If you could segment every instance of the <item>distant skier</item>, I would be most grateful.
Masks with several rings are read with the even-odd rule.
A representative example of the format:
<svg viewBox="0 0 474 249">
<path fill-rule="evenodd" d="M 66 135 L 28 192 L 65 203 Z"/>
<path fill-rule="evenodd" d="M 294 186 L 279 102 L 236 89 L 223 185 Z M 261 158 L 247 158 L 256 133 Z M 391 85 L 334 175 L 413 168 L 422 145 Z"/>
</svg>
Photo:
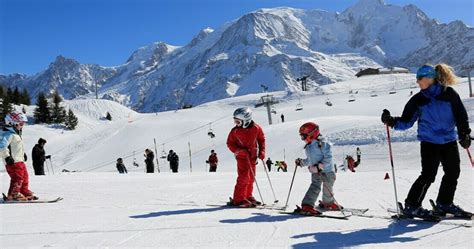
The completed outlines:
<svg viewBox="0 0 474 249">
<path fill-rule="evenodd" d="M 147 148 L 145 151 L 145 155 L 144 153 L 145 159 L 146 169 L 146 173 L 154 173 L 154 154 L 151 150 Z"/>
<path fill-rule="evenodd" d="M 249 108 L 243 107 L 235 110 L 233 115 L 235 126 L 230 132 L 227 139 L 227 145 L 230 151 L 234 154 L 237 161 L 237 171 L 238 175 L 231 205 L 237 205 L 241 207 L 251 207 L 262 204 L 253 197 L 253 184 L 255 179 L 257 158 L 264 160 L 265 156 L 265 138 L 262 128 L 252 120 L 252 112 Z"/>
<path fill-rule="evenodd" d="M 32 156 L 33 168 L 36 176 L 37 175 L 45 175 L 44 168 L 44 164 L 45 160 L 51 158 L 51 156 L 49 155 L 44 155 L 46 154 L 44 149 L 44 145 L 48 142 L 44 139 L 40 137 L 37 144 L 33 147 L 32 152 Z"/>
<path fill-rule="evenodd" d="M 266 161 L 266 165 L 268 169 L 269 173 L 271 170 L 271 166 L 274 164 L 270 158 L 268 157 Z"/>
<path fill-rule="evenodd" d="M 306 165 L 311 173 L 311 184 L 302 201 L 301 209 L 299 206 L 294 212 L 297 213 L 316 215 L 321 214 L 314 206 L 323 186 L 322 192 L 323 192 L 321 204 L 322 208 L 334 210 L 338 210 L 342 208 L 335 201 L 333 194 L 333 187 L 336 177 L 333 167 L 331 146 L 320 134 L 319 126 L 315 123 L 311 122 L 307 122 L 300 127 L 299 132 L 301 138 L 306 144 L 304 148 L 307 158 L 303 159 L 299 158 L 295 160 L 295 164 L 302 167 Z"/>
<path fill-rule="evenodd" d="M 275 164 L 277 168 L 277 172 L 279 172 L 281 169 L 283 172 L 287 172 L 287 165 L 285 161 L 275 161 Z"/>
<path fill-rule="evenodd" d="M 167 161 L 169 161 L 170 165 L 170 167 L 173 173 L 178 173 L 179 161 L 179 156 L 172 150 L 170 150 L 168 155 L 167 157 Z"/>
<path fill-rule="evenodd" d="M 7 197 L 6 198 L 7 201 L 12 200 L 19 201 L 34 200 L 38 199 L 29 188 L 29 177 L 26 165 L 27 157 L 24 151 L 23 139 L 21 138 L 23 128 L 27 121 L 26 115 L 20 112 L 13 111 L 7 114 L 5 118 L 5 126 L 1 134 L 0 141 L 0 152 L 1 158 L 5 160 L 6 170 L 11 179 Z"/>
<path fill-rule="evenodd" d="M 284 114 L 281 114 L 280 118 L 281 116 L 281 122 L 284 123 L 285 122 L 285 118 Z"/>
<path fill-rule="evenodd" d="M 356 167 L 360 164 L 361 160 L 361 151 L 359 147 L 356 148 L 357 161 L 355 163 L 355 167 Z"/>
<path fill-rule="evenodd" d="M 122 158 L 118 158 L 117 160 L 116 167 L 120 175 L 121 174 L 126 174 L 128 173 L 126 168 L 123 162 L 123 159 Z"/>
<path fill-rule="evenodd" d="M 351 155 L 347 155 L 345 159 L 346 160 L 347 170 L 348 168 L 351 172 L 355 172 L 355 161 Z"/>
<path fill-rule="evenodd" d="M 422 202 L 430 186 L 435 180 L 439 165 L 442 164 L 444 173 L 436 201 L 437 209 L 442 216 L 448 213 L 461 217 L 465 215 L 465 211 L 453 203 L 457 182 L 460 172 L 460 161 L 459 152 L 456 140 L 455 125 L 457 129 L 459 143 L 463 148 L 468 149 L 471 143 L 468 115 L 464 106 L 458 94 L 451 86 L 456 83 L 456 77 L 451 67 L 445 64 L 439 64 L 435 66 L 424 65 L 417 70 L 416 79 L 420 89 L 406 104 L 401 117 L 393 117 L 388 110 L 384 109 L 381 118 L 384 124 L 397 130 L 407 130 L 418 120 L 417 138 L 420 142 L 421 160 L 422 169 L 421 174 L 411 187 L 405 202 L 404 215 L 411 217 L 429 218 L 433 215 L 432 211 L 422 208 Z"/>
<path fill-rule="evenodd" d="M 218 163 L 218 159 L 217 155 L 214 150 L 211 150 L 211 154 L 208 159 L 207 161 L 209 164 L 210 165 L 209 172 L 216 172 Z"/>
</svg>

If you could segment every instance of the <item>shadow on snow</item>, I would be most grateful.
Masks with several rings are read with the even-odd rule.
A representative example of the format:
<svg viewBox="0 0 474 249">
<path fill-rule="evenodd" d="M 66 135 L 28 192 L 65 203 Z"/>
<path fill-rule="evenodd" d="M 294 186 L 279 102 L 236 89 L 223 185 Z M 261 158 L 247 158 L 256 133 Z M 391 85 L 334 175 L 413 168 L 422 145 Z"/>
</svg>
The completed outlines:
<svg viewBox="0 0 474 249">
<path fill-rule="evenodd" d="M 414 237 L 400 236 L 400 235 L 425 229 L 432 227 L 436 223 L 417 223 L 393 222 L 388 227 L 382 228 L 371 228 L 358 230 L 345 233 L 346 232 L 321 232 L 296 235 L 291 238 L 296 239 L 308 237 L 313 237 L 316 241 L 297 244 L 293 245 L 293 248 L 299 249 L 310 248 L 344 248 L 372 244 L 381 244 L 399 242 L 401 243 L 419 240 L 419 238 Z"/>
<path fill-rule="evenodd" d="M 222 220 L 219 222 L 224 223 L 237 223 L 256 222 L 254 223 L 263 222 L 279 222 L 286 221 L 291 219 L 304 218 L 309 218 L 305 216 L 291 215 L 287 214 L 277 215 L 271 215 L 260 213 L 253 213 L 251 214 L 255 216 L 241 219 L 228 219 Z"/>
</svg>

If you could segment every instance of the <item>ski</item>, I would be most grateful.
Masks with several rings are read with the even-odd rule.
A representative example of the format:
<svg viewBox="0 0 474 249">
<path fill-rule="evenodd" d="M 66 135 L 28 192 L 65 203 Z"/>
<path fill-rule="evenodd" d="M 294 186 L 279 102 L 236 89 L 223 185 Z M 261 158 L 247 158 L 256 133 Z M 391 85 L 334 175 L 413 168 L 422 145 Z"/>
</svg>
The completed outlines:
<svg viewBox="0 0 474 249">
<path fill-rule="evenodd" d="M 406 221 L 407 222 L 429 223 L 432 224 L 434 223 L 438 225 L 445 225 L 462 227 L 471 228 L 473 223 L 469 222 L 457 222 L 453 220 L 447 220 L 445 219 L 438 222 L 430 221 L 421 219 L 411 218 L 407 218 L 403 216 L 399 218 L 395 215 L 392 216 L 384 215 L 366 214 L 368 213 L 364 214 L 353 214 L 353 216 L 361 217 L 366 218 L 370 218 L 383 219 L 392 220 L 400 222 Z"/>
<path fill-rule="evenodd" d="M 370 209 L 366 208 L 343 208 L 342 211 L 344 212 L 348 212 L 354 214 L 354 215 L 359 214 L 364 214 Z M 337 212 L 335 211 L 340 212 L 340 210 L 325 209 L 320 207 L 319 207 L 315 209 L 321 212 L 333 212 L 331 211 Z"/>
<path fill-rule="evenodd" d="M 282 214 L 295 215 L 312 217 L 319 218 L 328 218 L 335 219 L 348 220 L 348 217 L 352 216 L 350 215 L 344 215 L 346 216 L 338 215 L 332 215 L 324 214 L 324 213 L 316 215 L 299 213 L 297 212 L 290 212 L 282 211 L 278 213 Z"/>
<path fill-rule="evenodd" d="M 468 220 L 472 220 L 473 218 L 472 213 L 470 212 L 464 211 L 462 214 L 462 216 L 455 216 L 452 214 L 448 214 L 440 215 L 441 219 L 451 219 Z M 435 200 L 430 199 L 429 201 L 432 207 L 434 213 L 437 214 L 443 213 L 443 211 L 438 210 L 438 209 L 434 201 Z"/>
<path fill-rule="evenodd" d="M 63 199 L 62 197 L 58 197 L 58 198 L 50 200 L 34 200 L 18 201 L 10 200 L 12 201 L 4 200 L 0 200 L 0 204 L 11 204 L 34 203 L 54 203 L 59 201 Z"/>
<path fill-rule="evenodd" d="M 286 208 L 277 206 L 269 205 L 258 205 L 251 207 L 243 207 L 231 205 L 225 204 L 206 204 L 206 206 L 213 207 L 227 208 L 236 209 L 258 209 L 277 210 L 283 210 Z"/>
</svg>

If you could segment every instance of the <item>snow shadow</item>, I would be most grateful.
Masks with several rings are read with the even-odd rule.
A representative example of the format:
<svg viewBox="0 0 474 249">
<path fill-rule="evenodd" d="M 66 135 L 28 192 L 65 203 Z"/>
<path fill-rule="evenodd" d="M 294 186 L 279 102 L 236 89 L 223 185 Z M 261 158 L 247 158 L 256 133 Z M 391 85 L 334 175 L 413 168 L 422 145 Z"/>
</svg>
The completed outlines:
<svg viewBox="0 0 474 249">
<path fill-rule="evenodd" d="M 187 214 L 202 213 L 213 212 L 222 210 L 227 209 L 227 210 L 230 208 L 226 207 L 216 207 L 214 208 L 202 208 L 192 209 L 176 210 L 153 212 L 147 214 L 128 216 L 131 218 L 151 218 L 163 216 L 183 215 Z"/>
<path fill-rule="evenodd" d="M 262 213 L 252 213 L 254 216 L 242 219 L 228 219 L 222 220 L 219 222 L 224 223 L 232 223 L 230 224 L 241 223 L 252 222 L 256 223 L 263 222 L 281 222 L 286 221 L 291 219 L 302 218 L 306 218 L 306 216 L 290 215 L 280 215 L 274 216 Z"/>
<path fill-rule="evenodd" d="M 293 248 L 297 249 L 314 248 L 350 248 L 363 245 L 392 243 L 397 242 L 402 243 L 415 241 L 420 239 L 420 238 L 401 236 L 400 235 L 425 229 L 427 229 L 435 225 L 437 223 L 416 223 L 396 222 L 392 222 L 387 228 L 372 228 L 364 229 L 348 232 L 321 232 L 296 235 L 291 238 L 296 239 L 308 237 L 313 237 L 317 241 L 311 242 L 307 242 L 293 245 Z"/>
</svg>

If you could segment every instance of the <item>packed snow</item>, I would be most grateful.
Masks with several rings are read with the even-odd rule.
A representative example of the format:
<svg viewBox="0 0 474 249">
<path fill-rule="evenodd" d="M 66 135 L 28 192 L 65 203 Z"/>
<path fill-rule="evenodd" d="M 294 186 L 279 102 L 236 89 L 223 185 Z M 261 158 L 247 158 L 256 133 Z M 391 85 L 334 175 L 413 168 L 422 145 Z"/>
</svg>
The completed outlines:
<svg viewBox="0 0 474 249">
<path fill-rule="evenodd" d="M 355 173 L 338 170 L 334 191 L 335 197 L 342 206 L 354 208 L 369 208 L 368 214 L 389 216 L 386 208 L 394 208 L 395 198 L 385 128 L 380 121 L 380 114 L 385 107 L 395 115 L 400 115 L 411 94 L 415 94 L 419 89 L 413 88 L 414 74 L 368 76 L 324 86 L 317 92 L 276 92 L 245 95 L 208 103 L 188 109 L 157 113 L 138 113 L 112 101 L 87 99 L 64 102 L 79 117 L 79 125 L 73 132 L 57 126 L 28 124 L 25 128 L 23 137 L 27 154 L 31 155 L 31 149 L 41 136 L 48 141 L 45 147 L 46 153 L 52 155 L 52 160 L 46 162 L 46 176 L 34 176 L 31 161 L 27 162 L 30 175 L 30 188 L 42 199 L 51 199 L 60 196 L 65 200 L 51 204 L 22 204 L 0 205 L 0 248 L 66 247 L 135 248 L 139 247 L 218 248 L 387 248 L 421 247 L 426 248 L 473 248 L 473 229 L 453 225 L 390 220 L 352 216 L 347 220 L 294 216 L 282 214 L 275 210 L 243 209 L 231 209 L 206 205 L 211 204 L 224 204 L 232 194 L 236 176 L 236 162 L 224 143 L 232 126 L 232 112 L 239 106 L 250 106 L 254 111 L 254 120 L 262 126 L 266 136 L 267 154 L 273 161 L 285 160 L 288 164 L 288 172 L 276 172 L 275 168 L 269 173 L 278 201 L 277 206 L 285 205 L 293 172 L 295 158 L 304 157 L 303 144 L 298 135 L 298 127 L 307 121 L 316 121 L 320 126 L 321 132 L 333 145 L 334 164 L 341 165 L 346 154 L 355 156 L 356 146 L 362 150 L 362 161 Z M 420 172 L 419 144 L 415 127 L 405 132 L 391 131 L 398 199 L 403 202 L 410 187 Z M 473 187 L 473 170 L 465 151 L 459 146 L 461 155 L 461 173 L 454 202 L 467 210 L 474 210 Z M 310 173 L 304 168 L 298 168 L 288 204 L 290 210 L 299 205 L 310 182 Z M 160 173 L 144 174 L 143 153 L 146 147 L 157 152 Z M 261 162 L 257 167 L 257 180 L 265 203 L 272 204 L 274 199 Z M 272 125 L 268 124 L 266 107 L 252 108 L 265 94 L 271 94 L 280 102 L 273 105 Z M 470 116 L 474 115 L 474 101 L 468 98 L 467 78 L 462 80 L 455 88 L 461 96 Z M 160 157 L 172 148 L 180 157 L 179 174 L 171 174 L 168 162 Z M 217 173 L 209 173 L 206 161 L 211 149 L 215 149 L 219 158 Z M 438 177 L 427 193 L 424 206 L 429 207 L 428 199 L 435 199 L 442 174 L 441 169 Z M 118 156 L 123 158 L 129 174 L 119 175 L 114 165 Z M 10 179 L 2 168 L 0 174 L 0 186 L 3 192 L 7 191 Z M 355 97 L 355 102 L 347 102 L 350 90 Z M 107 112 L 111 113 L 112 121 L 104 119 Z M 26 109 L 31 117 L 34 105 Z M 332 107 L 325 104 L 327 98 L 333 103 Z M 285 115 L 285 122 L 281 123 L 280 114 Z M 296 105 L 301 105 L 304 109 L 296 111 Z M 260 200 L 256 187 L 253 194 Z M 393 94 L 388 93 L 393 87 L 397 91 Z M 371 97 L 371 92 L 377 92 L 377 97 Z M 207 135 L 211 130 L 215 138 Z M 384 179 L 387 172 L 391 179 Z"/>
</svg>

